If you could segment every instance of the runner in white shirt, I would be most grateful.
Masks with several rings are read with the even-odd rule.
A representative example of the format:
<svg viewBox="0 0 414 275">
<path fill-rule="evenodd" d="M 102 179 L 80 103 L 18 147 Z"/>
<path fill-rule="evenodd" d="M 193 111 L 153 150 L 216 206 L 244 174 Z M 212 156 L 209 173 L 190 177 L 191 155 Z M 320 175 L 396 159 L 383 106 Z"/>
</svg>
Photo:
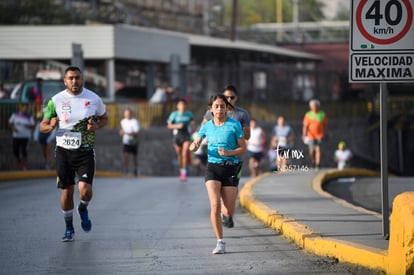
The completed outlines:
<svg viewBox="0 0 414 275">
<path fill-rule="evenodd" d="M 337 162 L 337 169 L 341 170 L 345 168 L 349 167 L 349 163 L 351 158 L 352 158 L 352 152 L 347 147 L 346 149 L 346 144 L 344 141 L 340 141 L 338 145 L 338 149 L 335 151 L 334 158 L 335 162 Z"/>
<path fill-rule="evenodd" d="M 77 209 L 80 216 L 82 229 L 86 232 L 90 231 L 92 225 L 88 215 L 87 205 L 92 198 L 92 184 L 95 172 L 95 155 L 94 151 L 95 135 L 96 130 L 106 125 L 108 119 L 106 114 L 105 107 L 100 97 L 93 92 L 83 87 L 83 78 L 79 68 L 71 66 L 65 70 L 64 82 L 66 89 L 52 97 L 48 103 L 40 127 L 40 131 L 48 133 L 57 127 L 56 134 L 56 159 L 57 187 L 61 189 L 61 206 L 66 225 L 66 229 L 62 241 L 67 242 L 73 240 L 74 233 L 73 220 L 75 175 L 78 177 L 78 186 L 80 202 Z"/>
<path fill-rule="evenodd" d="M 277 123 L 273 129 L 273 136 L 271 141 L 271 145 L 273 146 L 272 150 L 276 151 L 276 169 L 279 171 L 289 171 L 289 160 L 295 139 L 295 134 L 292 127 L 285 122 L 285 118 L 282 116 L 277 117 Z"/>
<path fill-rule="evenodd" d="M 129 155 L 131 155 L 133 162 L 133 170 L 134 176 L 138 176 L 138 146 L 139 144 L 138 135 L 140 128 L 139 122 L 136 118 L 132 117 L 133 114 L 131 109 L 128 108 L 124 110 L 124 118 L 120 121 L 121 127 L 120 134 L 122 137 L 123 148 L 124 168 L 124 172 L 127 176 L 129 172 Z"/>
<path fill-rule="evenodd" d="M 12 131 L 13 141 L 13 153 L 16 159 L 18 169 L 27 170 L 27 148 L 29 140 L 31 137 L 33 128 L 35 127 L 35 122 L 33 117 L 28 111 L 28 104 L 21 104 L 19 107 L 19 112 L 13 113 L 9 119 L 9 125 Z"/>
<path fill-rule="evenodd" d="M 263 157 L 264 143 L 265 139 L 265 134 L 262 128 L 257 126 L 257 120 L 250 118 L 250 138 L 247 144 L 247 154 L 249 159 L 249 163 L 250 175 L 254 177 L 258 176 L 261 172 L 261 161 Z"/>
</svg>

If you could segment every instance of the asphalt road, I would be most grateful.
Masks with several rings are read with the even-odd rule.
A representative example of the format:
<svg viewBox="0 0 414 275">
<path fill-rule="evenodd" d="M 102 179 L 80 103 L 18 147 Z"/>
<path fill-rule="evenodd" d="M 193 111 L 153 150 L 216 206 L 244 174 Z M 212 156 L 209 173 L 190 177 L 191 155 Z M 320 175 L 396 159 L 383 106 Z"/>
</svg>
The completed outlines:
<svg viewBox="0 0 414 275">
<path fill-rule="evenodd" d="M 354 205 L 363 207 L 364 208 L 378 213 L 378 214 L 382 213 L 382 185 L 380 177 L 350 177 L 348 178 L 343 178 L 332 180 L 323 185 L 324 190 L 337 197 L 341 198 Z M 392 204 L 396 196 L 401 193 L 414 191 L 414 184 L 413 177 L 388 177 L 388 191 L 389 211 L 392 212 Z"/>
<path fill-rule="evenodd" d="M 64 230 L 64 223 L 59 204 L 59 191 L 55 186 L 55 180 L 51 178 L 0 182 L 0 274 L 239 274 L 381 274 L 361 267 L 336 262 L 335 260 L 307 254 L 296 247 L 276 232 L 268 228 L 238 208 L 235 219 L 235 228 L 224 230 L 227 254 L 221 255 L 211 255 L 216 242 L 209 218 L 209 205 L 202 178 L 190 178 L 187 183 L 180 183 L 177 178 L 166 177 L 160 178 L 96 178 L 94 185 L 94 197 L 89 207 L 90 215 L 93 225 L 91 233 L 81 231 L 79 217 L 75 215 L 75 242 L 63 244 L 60 240 Z"/>
</svg>

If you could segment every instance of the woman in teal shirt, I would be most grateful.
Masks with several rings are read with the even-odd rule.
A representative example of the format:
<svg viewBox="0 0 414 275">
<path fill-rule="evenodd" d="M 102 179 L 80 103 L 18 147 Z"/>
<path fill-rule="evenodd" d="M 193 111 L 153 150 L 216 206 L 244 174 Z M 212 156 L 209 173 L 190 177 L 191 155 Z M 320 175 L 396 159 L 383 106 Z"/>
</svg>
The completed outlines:
<svg viewBox="0 0 414 275">
<path fill-rule="evenodd" d="M 167 122 L 167 126 L 169 129 L 173 129 L 174 141 L 174 148 L 176 152 L 177 156 L 178 163 L 180 168 L 180 180 L 185 181 L 187 180 L 187 170 L 188 154 L 188 150 L 191 140 L 191 135 L 192 129 L 190 128 L 194 126 L 194 119 L 193 115 L 191 111 L 186 110 L 186 101 L 183 99 L 179 99 L 177 103 L 177 110 L 172 112 L 169 116 Z"/>
<path fill-rule="evenodd" d="M 217 239 L 217 244 L 212 254 L 221 254 L 225 253 L 225 243 L 223 239 L 223 232 L 221 218 L 221 199 L 232 217 L 235 209 L 235 203 L 237 196 L 237 185 L 238 181 L 237 174 L 237 165 L 239 161 L 237 156 L 242 155 L 246 152 L 246 144 L 243 131 L 240 122 L 231 118 L 227 117 L 227 110 L 232 107 L 224 95 L 221 94 L 211 97 L 209 105 L 213 118 L 201 126 L 198 135 L 190 146 L 190 151 L 196 151 L 205 137 L 208 141 L 208 160 L 205 177 L 205 181 L 211 208 L 210 217 L 215 235 Z"/>
</svg>

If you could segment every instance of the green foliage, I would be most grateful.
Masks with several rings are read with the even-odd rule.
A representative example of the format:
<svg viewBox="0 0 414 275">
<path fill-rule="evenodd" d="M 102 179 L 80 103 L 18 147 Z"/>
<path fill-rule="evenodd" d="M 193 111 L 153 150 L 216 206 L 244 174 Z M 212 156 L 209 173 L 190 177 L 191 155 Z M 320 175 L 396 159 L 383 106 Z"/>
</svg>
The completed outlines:
<svg viewBox="0 0 414 275">
<path fill-rule="evenodd" d="M 275 0 L 250 1 L 252 0 L 239 0 L 239 12 L 241 12 L 240 17 L 243 19 L 238 26 L 242 25 L 247 26 L 258 23 L 265 22 L 275 22 Z"/>
<path fill-rule="evenodd" d="M 347 21 L 345 20 L 350 20 L 350 15 L 349 10 L 342 10 L 338 12 L 335 17 L 336 20 L 342 20 Z"/>
<path fill-rule="evenodd" d="M 42 24 L 46 25 L 55 24 L 84 23 L 78 17 L 71 15 L 70 11 L 66 11 L 62 5 L 55 5 L 53 0 L 2 0 L 0 4 L 0 24 L 7 25 L 21 24 L 38 25 Z"/>
<path fill-rule="evenodd" d="M 238 26 L 246 27 L 256 23 L 272 23 L 276 22 L 276 4 L 277 0 L 238 0 L 238 19 L 237 17 Z M 324 20 L 324 15 L 322 9 L 324 4 L 317 0 L 299 0 L 299 20 L 302 22 Z M 293 0 L 282 0 L 282 12 L 283 22 L 293 22 Z M 232 8 L 233 0 L 225 0 L 225 24 L 230 25 L 232 13 Z"/>
<path fill-rule="evenodd" d="M 0 0 L 0 24 L 28 24 L 32 25 L 49 24 L 84 24 L 88 11 L 75 12 L 69 9 L 67 11 L 62 3 L 58 4 L 53 0 Z M 237 26 L 244 27 L 263 22 L 264 23 L 276 22 L 276 4 L 278 0 L 238 0 L 238 11 Z M 306 21 L 317 21 L 325 18 L 322 11 L 323 5 L 319 0 L 298 0 L 299 6 L 299 20 L 303 22 Z M 292 22 L 293 14 L 293 0 L 282 0 L 282 11 L 283 22 Z M 220 25 L 231 26 L 232 10 L 233 0 L 223 0 L 224 4 L 224 22 L 220 22 Z"/>
<path fill-rule="evenodd" d="M 299 21 L 302 22 L 312 22 L 319 21 L 324 19 L 324 15 L 322 10 L 324 6 L 322 3 L 317 0 L 309 0 L 303 1 L 299 1 Z"/>
</svg>

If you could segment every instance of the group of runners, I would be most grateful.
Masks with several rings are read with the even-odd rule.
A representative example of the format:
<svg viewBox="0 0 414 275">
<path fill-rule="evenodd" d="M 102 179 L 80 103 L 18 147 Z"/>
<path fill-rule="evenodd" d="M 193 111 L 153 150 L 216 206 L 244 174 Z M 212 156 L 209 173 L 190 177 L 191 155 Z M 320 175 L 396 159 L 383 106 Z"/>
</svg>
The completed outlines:
<svg viewBox="0 0 414 275">
<path fill-rule="evenodd" d="M 260 135 L 256 134 L 254 121 L 245 109 L 235 106 L 239 96 L 235 87 L 230 85 L 223 88 L 222 92 L 210 97 L 207 109 L 197 133 L 192 136 L 195 123 L 193 114 L 185 108 L 187 103 L 183 98 L 177 101 L 177 110 L 171 113 L 166 126 L 174 132 L 174 146 L 180 170 L 178 179 L 187 181 L 187 152 L 196 152 L 205 141 L 207 150 L 207 161 L 204 178 L 210 204 L 210 219 L 217 242 L 212 254 L 225 254 L 225 242 L 223 234 L 223 226 L 234 228 L 234 215 L 238 190 L 243 164 L 243 157 L 246 152 L 253 158 L 257 155 L 249 151 L 249 140 L 253 132 L 252 139 L 256 140 Z M 65 224 L 65 230 L 61 241 L 69 242 L 74 240 L 75 231 L 73 223 L 73 213 L 75 208 L 74 195 L 76 185 L 79 193 L 79 202 L 76 208 L 81 220 L 81 228 L 88 233 L 92 228 L 92 223 L 88 213 L 88 207 L 93 195 L 92 187 L 95 173 L 95 155 L 94 148 L 96 132 L 107 124 L 108 118 L 103 101 L 97 94 L 84 87 L 82 72 L 78 67 L 70 66 L 65 70 L 64 77 L 65 90 L 58 93 L 49 100 L 40 123 L 40 130 L 43 134 L 55 131 L 56 141 L 55 157 L 56 161 L 57 186 L 61 191 L 60 203 Z M 326 115 L 313 106 L 319 107 L 319 101 L 311 101 L 311 110 L 305 115 L 303 127 L 303 137 L 307 136 L 312 163 L 316 167 L 320 166 L 320 146 L 327 123 Z M 124 165 L 128 170 L 128 155 L 137 153 L 139 122 L 133 118 L 131 109 L 126 109 L 122 120 L 120 133 L 123 137 Z M 138 164 L 135 155 L 133 173 L 138 175 Z M 249 161 L 249 168 L 255 165 Z"/>
</svg>

